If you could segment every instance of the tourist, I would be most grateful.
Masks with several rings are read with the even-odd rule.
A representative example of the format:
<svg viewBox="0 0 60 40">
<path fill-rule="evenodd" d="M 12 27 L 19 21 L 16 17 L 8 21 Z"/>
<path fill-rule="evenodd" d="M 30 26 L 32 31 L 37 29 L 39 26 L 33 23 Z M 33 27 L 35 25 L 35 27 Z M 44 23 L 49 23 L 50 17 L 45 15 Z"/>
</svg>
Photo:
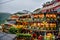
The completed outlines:
<svg viewBox="0 0 60 40">
<path fill-rule="evenodd" d="M 38 40 L 43 40 L 43 36 L 41 35 L 39 35 L 38 38 Z"/>
</svg>

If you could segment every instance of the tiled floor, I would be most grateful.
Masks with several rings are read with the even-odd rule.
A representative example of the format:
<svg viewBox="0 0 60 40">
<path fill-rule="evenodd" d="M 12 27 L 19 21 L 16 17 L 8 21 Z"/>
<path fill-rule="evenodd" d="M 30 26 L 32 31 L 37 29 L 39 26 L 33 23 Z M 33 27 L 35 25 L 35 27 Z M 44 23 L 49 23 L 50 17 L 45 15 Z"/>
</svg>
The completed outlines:
<svg viewBox="0 0 60 40">
<path fill-rule="evenodd" d="M 0 32 L 0 40 L 15 40 L 13 39 L 17 36 L 13 34 L 8 34 L 6 33 Z"/>
</svg>

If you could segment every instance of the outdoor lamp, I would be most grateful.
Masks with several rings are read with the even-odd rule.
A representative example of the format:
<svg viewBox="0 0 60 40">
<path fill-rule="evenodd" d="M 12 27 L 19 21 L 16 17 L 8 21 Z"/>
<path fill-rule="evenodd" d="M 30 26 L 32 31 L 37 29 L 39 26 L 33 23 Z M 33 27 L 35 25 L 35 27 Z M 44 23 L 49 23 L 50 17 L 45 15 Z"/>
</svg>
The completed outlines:
<svg viewBox="0 0 60 40">
<path fill-rule="evenodd" d="M 49 25 L 50 24 L 46 23 L 46 27 L 49 31 Z"/>
</svg>

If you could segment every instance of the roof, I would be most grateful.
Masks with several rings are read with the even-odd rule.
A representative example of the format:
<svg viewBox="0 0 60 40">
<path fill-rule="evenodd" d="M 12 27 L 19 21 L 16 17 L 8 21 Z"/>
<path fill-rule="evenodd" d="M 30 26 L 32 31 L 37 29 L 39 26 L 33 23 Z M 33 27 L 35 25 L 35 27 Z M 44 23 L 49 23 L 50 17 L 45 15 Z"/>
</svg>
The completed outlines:
<svg viewBox="0 0 60 40">
<path fill-rule="evenodd" d="M 42 8 L 42 10 L 45 10 L 53 8 L 60 5 L 60 2 L 58 2 L 54 4 L 46 7 Z"/>
<path fill-rule="evenodd" d="M 17 37 L 16 36 L 15 34 L 10 34 L 4 33 L 0 33 L 0 40 L 13 40 Z"/>
</svg>

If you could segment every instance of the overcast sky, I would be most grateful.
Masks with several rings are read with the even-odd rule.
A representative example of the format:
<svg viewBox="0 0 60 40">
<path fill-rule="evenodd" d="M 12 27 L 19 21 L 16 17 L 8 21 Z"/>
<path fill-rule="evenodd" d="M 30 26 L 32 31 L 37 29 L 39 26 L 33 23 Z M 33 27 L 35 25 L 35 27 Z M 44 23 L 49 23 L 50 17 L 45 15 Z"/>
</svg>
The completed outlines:
<svg viewBox="0 0 60 40">
<path fill-rule="evenodd" d="M 12 13 L 24 10 L 32 11 L 38 8 L 41 8 L 43 3 L 47 2 L 48 1 L 52 1 L 50 0 L 15 0 L 2 4 L 1 3 L 3 2 L 10 1 L 8 0 L 0 0 L 0 7 L 0 12 L 7 12 Z"/>
</svg>

